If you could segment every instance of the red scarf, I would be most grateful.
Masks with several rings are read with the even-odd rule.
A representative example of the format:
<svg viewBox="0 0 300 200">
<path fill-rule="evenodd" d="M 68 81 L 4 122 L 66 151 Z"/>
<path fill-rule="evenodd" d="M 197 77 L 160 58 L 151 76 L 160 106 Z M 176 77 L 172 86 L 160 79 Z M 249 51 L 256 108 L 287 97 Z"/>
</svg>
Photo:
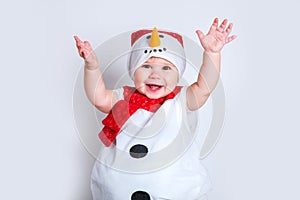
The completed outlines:
<svg viewBox="0 0 300 200">
<path fill-rule="evenodd" d="M 151 112 L 155 112 L 165 101 L 169 99 L 173 99 L 180 91 L 182 87 L 178 85 L 171 93 L 164 97 L 157 99 L 151 99 L 142 94 L 137 91 L 134 87 L 124 86 L 124 99 L 117 102 L 107 116 L 102 122 L 104 126 L 102 130 L 98 135 L 99 139 L 108 147 L 113 142 L 120 131 L 121 128 L 133 113 L 134 113 L 139 109 L 144 109 Z"/>
</svg>

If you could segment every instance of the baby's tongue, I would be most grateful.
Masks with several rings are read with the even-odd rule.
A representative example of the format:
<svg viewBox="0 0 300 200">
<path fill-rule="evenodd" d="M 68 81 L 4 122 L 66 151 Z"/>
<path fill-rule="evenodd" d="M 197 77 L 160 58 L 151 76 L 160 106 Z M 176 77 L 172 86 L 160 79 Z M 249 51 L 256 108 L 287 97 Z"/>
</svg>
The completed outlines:
<svg viewBox="0 0 300 200">
<path fill-rule="evenodd" d="M 159 89 L 162 87 L 159 85 L 151 84 L 147 85 L 151 88 L 150 89 L 154 91 Z"/>
<path fill-rule="evenodd" d="M 160 87 L 156 85 L 150 85 L 151 89 L 154 90 L 161 88 Z"/>
</svg>

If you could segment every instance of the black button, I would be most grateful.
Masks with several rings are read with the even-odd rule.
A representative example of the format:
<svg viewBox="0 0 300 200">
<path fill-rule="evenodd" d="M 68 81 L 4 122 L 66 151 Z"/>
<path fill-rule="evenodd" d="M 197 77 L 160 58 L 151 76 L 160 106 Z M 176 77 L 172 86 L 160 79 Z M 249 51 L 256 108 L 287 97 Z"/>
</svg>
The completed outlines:
<svg viewBox="0 0 300 200">
<path fill-rule="evenodd" d="M 137 191 L 133 193 L 131 197 L 131 200 L 150 200 L 150 196 L 147 192 L 141 191 Z"/>
<path fill-rule="evenodd" d="M 141 144 L 139 144 L 132 146 L 130 149 L 130 153 L 131 157 L 136 158 L 141 158 L 147 155 L 148 151 L 148 148 L 145 146 Z"/>
</svg>

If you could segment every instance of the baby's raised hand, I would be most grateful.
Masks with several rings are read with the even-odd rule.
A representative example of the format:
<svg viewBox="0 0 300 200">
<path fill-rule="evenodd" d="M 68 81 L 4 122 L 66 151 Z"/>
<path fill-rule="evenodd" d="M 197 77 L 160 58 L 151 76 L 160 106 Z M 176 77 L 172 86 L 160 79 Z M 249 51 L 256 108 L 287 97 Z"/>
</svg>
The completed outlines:
<svg viewBox="0 0 300 200">
<path fill-rule="evenodd" d="M 198 30 L 196 32 L 197 34 L 201 44 L 205 51 L 216 53 L 220 52 L 224 45 L 230 42 L 236 38 L 236 35 L 229 36 L 233 26 L 232 22 L 227 26 L 228 19 L 224 19 L 220 26 L 218 26 L 219 21 L 218 18 L 215 18 L 213 23 L 210 28 L 209 32 L 205 35 L 204 35 L 202 31 Z"/>
<path fill-rule="evenodd" d="M 91 64 L 97 64 L 97 59 L 96 55 L 93 50 L 89 42 L 88 41 L 84 41 L 84 42 L 79 39 L 78 36 L 74 36 L 75 42 L 76 40 L 76 44 L 78 51 L 79 55 L 84 59 L 86 63 Z"/>
</svg>

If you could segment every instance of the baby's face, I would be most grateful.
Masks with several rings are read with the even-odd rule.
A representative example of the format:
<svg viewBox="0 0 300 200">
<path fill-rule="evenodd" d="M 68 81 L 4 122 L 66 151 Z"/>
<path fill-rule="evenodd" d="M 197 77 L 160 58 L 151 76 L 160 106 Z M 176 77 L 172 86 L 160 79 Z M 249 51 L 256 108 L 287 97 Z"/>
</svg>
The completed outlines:
<svg viewBox="0 0 300 200">
<path fill-rule="evenodd" d="M 151 57 L 141 66 L 134 72 L 134 83 L 137 90 L 141 93 L 152 99 L 157 99 L 163 97 L 167 95 L 173 91 L 177 85 L 179 77 L 179 73 L 176 67 L 170 62 L 162 58 L 155 57 Z"/>
</svg>

